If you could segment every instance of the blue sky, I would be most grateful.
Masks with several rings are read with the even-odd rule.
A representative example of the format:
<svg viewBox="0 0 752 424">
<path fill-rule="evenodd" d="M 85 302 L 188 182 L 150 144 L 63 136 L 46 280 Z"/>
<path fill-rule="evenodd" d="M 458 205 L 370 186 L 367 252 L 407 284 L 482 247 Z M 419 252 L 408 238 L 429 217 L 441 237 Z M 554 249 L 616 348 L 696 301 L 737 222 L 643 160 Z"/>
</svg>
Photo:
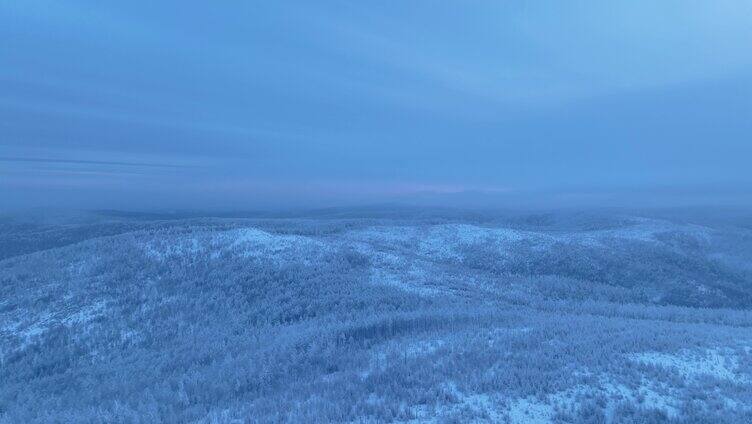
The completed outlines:
<svg viewBox="0 0 752 424">
<path fill-rule="evenodd" d="M 469 192 L 490 194 L 626 192 L 663 190 L 747 193 L 752 185 L 749 163 L 752 152 L 752 1 L 433 2 L 247 2 L 45 1 L 0 1 L 0 193 L 6 207 L 52 206 L 132 208 L 252 208 L 343 205 Z"/>
</svg>

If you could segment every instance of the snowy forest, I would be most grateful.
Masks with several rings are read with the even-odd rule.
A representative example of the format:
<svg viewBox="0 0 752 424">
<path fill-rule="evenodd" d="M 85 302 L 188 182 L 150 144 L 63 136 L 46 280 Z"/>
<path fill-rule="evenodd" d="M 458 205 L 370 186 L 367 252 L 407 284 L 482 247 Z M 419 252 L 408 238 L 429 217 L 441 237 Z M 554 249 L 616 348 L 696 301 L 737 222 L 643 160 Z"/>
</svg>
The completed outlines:
<svg viewBox="0 0 752 424">
<path fill-rule="evenodd" d="M 742 211 L 678 210 L 615 210 L 536 212 L 459 212 L 450 209 L 330 209 L 298 216 L 216 216 L 110 212 L 3 215 L 0 231 L 0 423 L 190 422 L 195 423 L 341 422 L 681 423 L 752 422 L 752 214 Z"/>
</svg>

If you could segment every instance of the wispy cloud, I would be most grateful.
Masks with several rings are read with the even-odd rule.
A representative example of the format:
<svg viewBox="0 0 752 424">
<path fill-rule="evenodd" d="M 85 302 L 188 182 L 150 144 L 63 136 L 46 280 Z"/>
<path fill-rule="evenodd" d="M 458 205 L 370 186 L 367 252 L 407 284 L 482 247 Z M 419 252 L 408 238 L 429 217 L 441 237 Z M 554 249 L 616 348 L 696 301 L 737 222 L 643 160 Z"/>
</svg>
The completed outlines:
<svg viewBox="0 0 752 424">
<path fill-rule="evenodd" d="M 126 191 L 134 198 L 149 189 L 160 202 L 181 190 L 184 198 L 197 202 L 209 198 L 228 204 L 251 193 L 257 201 L 373 199 L 426 192 L 443 194 L 548 187 L 560 185 L 691 183 L 699 181 L 749 180 L 749 106 L 752 57 L 747 52 L 752 41 L 752 3 L 739 0 L 583 3 L 482 1 L 460 6 L 433 2 L 270 2 L 216 7 L 206 2 L 186 4 L 176 15 L 173 5 L 136 0 L 116 3 L 29 1 L 0 3 L 0 47 L 0 184 L 33 183 L 41 191 L 68 184 Z M 17 200 L 28 194 L 17 190 Z"/>
<path fill-rule="evenodd" d="M 109 165 L 114 166 L 137 167 L 162 168 L 194 168 L 198 165 L 184 165 L 164 163 L 125 162 L 121 161 L 91 160 L 60 159 L 44 158 L 16 157 L 0 157 L 0 162 L 8 162 L 23 163 L 27 162 L 32 163 L 69 164 L 96 165 Z"/>
</svg>

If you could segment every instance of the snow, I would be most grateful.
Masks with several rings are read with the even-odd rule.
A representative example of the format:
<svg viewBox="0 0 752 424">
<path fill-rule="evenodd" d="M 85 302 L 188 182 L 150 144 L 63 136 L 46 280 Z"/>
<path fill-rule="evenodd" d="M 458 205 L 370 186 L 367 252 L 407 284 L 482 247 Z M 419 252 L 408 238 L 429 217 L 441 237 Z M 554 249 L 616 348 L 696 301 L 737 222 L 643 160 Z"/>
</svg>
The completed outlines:
<svg viewBox="0 0 752 424">
<path fill-rule="evenodd" d="M 435 295 L 442 292 L 442 291 L 436 288 L 428 287 L 421 282 L 419 278 L 404 278 L 405 274 L 395 271 L 375 267 L 371 269 L 370 276 L 370 283 L 378 285 L 388 285 L 405 291 L 427 296 Z"/>
<path fill-rule="evenodd" d="M 199 242 L 194 236 L 190 238 L 179 239 L 176 241 L 169 239 L 172 243 L 167 242 L 164 240 L 156 240 L 151 243 L 147 243 L 144 247 L 144 251 L 146 255 L 157 260 L 162 261 L 170 257 L 189 256 L 194 256 L 203 252 L 203 248 Z"/>
<path fill-rule="evenodd" d="M 421 239 L 418 250 L 420 254 L 433 259 L 453 260 L 462 259 L 461 249 L 478 245 L 492 245 L 502 253 L 509 244 L 521 241 L 532 241 L 534 245 L 545 246 L 550 245 L 552 241 L 551 237 L 541 233 L 504 228 L 489 228 L 463 224 L 446 224 L 432 227 L 425 236 Z"/>
<path fill-rule="evenodd" d="M 23 350 L 31 343 L 33 338 L 37 337 L 45 333 L 50 325 L 54 322 L 54 314 L 46 312 L 39 315 L 29 323 L 25 323 L 24 321 L 19 321 L 5 325 L 2 329 L 2 332 L 18 337 L 22 340 L 17 347 L 19 350 Z"/>
<path fill-rule="evenodd" d="M 350 232 L 347 236 L 349 240 L 397 250 L 408 248 L 410 254 L 416 254 L 432 260 L 462 260 L 462 249 L 478 245 L 493 246 L 502 254 L 514 243 L 529 242 L 532 248 L 540 250 L 548 248 L 555 243 L 572 243 L 585 246 L 602 247 L 608 245 L 612 239 L 632 240 L 644 242 L 657 243 L 657 235 L 664 232 L 677 231 L 704 239 L 708 237 L 706 228 L 693 225 L 679 225 L 657 220 L 636 220 L 634 225 L 613 229 L 573 232 L 555 232 L 529 231 L 498 227 L 483 227 L 466 224 L 446 224 L 423 227 L 374 227 Z"/>
<path fill-rule="evenodd" d="M 360 253 L 369 257 L 371 264 L 370 283 L 387 285 L 423 295 L 433 295 L 444 291 L 432 286 L 442 271 L 440 265 L 464 260 L 465 252 L 476 248 L 493 250 L 500 261 L 514 248 L 514 244 L 524 242 L 533 250 L 543 251 L 558 243 L 569 243 L 587 246 L 610 246 L 614 239 L 626 239 L 646 242 L 657 243 L 656 234 L 670 230 L 685 229 L 702 233 L 702 229 L 691 228 L 657 220 L 637 219 L 634 225 L 622 228 L 577 232 L 539 232 L 496 227 L 484 227 L 467 224 L 447 224 L 424 226 L 371 227 L 347 232 L 344 237 L 347 244 Z M 272 241 L 267 233 L 255 231 L 253 235 L 255 246 L 276 244 L 272 252 L 290 248 L 294 244 L 303 245 L 312 241 L 299 238 L 277 238 Z M 476 281 L 467 276 L 465 283 L 483 285 L 485 281 Z M 265 251 L 259 247 L 259 254 Z"/>
<path fill-rule="evenodd" d="M 44 312 L 35 317 L 10 323 L 2 327 L 2 332 L 22 339 L 17 349 L 23 350 L 31 343 L 33 339 L 46 333 L 50 327 L 57 323 L 60 323 L 70 327 L 74 325 L 85 324 L 104 314 L 106 310 L 106 303 L 103 301 L 99 301 L 90 305 L 71 307 L 70 309 L 76 311 L 66 316 L 60 317 L 63 313 L 59 312 Z"/>
<path fill-rule="evenodd" d="M 370 243 L 404 244 L 409 242 L 418 236 L 419 231 L 417 227 L 403 226 L 390 226 L 388 227 L 371 227 L 363 229 L 351 231 L 345 234 L 345 238 Z"/>
<path fill-rule="evenodd" d="M 212 259 L 218 259 L 224 253 L 234 254 L 247 257 L 262 258 L 268 258 L 278 262 L 282 260 L 284 256 L 291 260 L 298 260 L 302 257 L 306 261 L 308 257 L 328 251 L 330 247 L 322 241 L 309 237 L 294 235 L 281 235 L 269 233 L 256 228 L 249 227 L 240 229 L 217 232 L 200 232 L 188 237 L 167 238 L 146 243 L 143 248 L 146 255 L 161 262 L 171 257 L 180 258 L 188 258 L 205 255 Z"/>
<path fill-rule="evenodd" d="M 434 411 L 433 417 L 429 415 L 429 409 L 424 405 L 412 405 L 411 410 L 417 419 L 407 422 L 416 423 L 430 423 L 441 422 L 436 419 L 437 416 L 450 416 L 454 414 L 461 414 L 464 412 L 470 412 L 474 422 L 487 422 L 494 423 L 501 422 L 503 416 L 501 411 L 501 407 L 496 397 L 485 393 L 465 393 L 459 390 L 454 382 L 450 381 L 444 384 L 444 390 L 452 394 L 456 402 L 437 406 Z"/>
<path fill-rule="evenodd" d="M 614 410 L 618 402 L 625 400 L 648 409 L 656 409 L 664 412 L 669 417 L 677 417 L 679 413 L 678 406 L 680 402 L 667 387 L 644 380 L 634 389 L 617 382 L 607 375 L 600 375 L 596 385 L 578 385 L 549 395 L 542 399 L 534 397 L 517 398 L 510 401 L 506 410 L 511 423 L 552 423 L 557 410 L 570 411 L 575 411 L 583 401 L 594 399 L 598 396 L 602 396 L 606 404 L 605 408 L 606 421 L 610 422 L 613 416 Z"/>
<path fill-rule="evenodd" d="M 520 398 L 511 402 L 507 412 L 509 420 L 513 424 L 523 424 L 527 423 L 531 424 L 548 423 L 552 422 L 554 411 L 552 406 L 544 404 L 541 402 L 532 398 Z"/>
<path fill-rule="evenodd" d="M 606 411 L 607 416 L 612 415 L 615 407 L 614 400 L 627 400 L 634 404 L 638 404 L 647 409 L 654 409 L 662 411 L 670 418 L 674 418 L 679 415 L 679 411 L 678 407 L 680 403 L 679 399 L 672 394 L 673 391 L 666 387 L 657 383 L 652 383 L 646 380 L 642 380 L 636 388 L 630 388 L 622 384 L 609 381 L 602 381 L 603 392 L 611 396 Z"/>
<path fill-rule="evenodd" d="M 239 249 L 242 255 L 248 257 L 270 257 L 277 256 L 281 254 L 291 254 L 300 253 L 304 251 L 312 254 L 321 253 L 329 249 L 324 242 L 308 237 L 296 235 L 280 235 L 272 234 L 253 228 L 246 228 L 228 233 L 229 238 L 234 239 L 230 247 L 232 248 Z"/>
<path fill-rule="evenodd" d="M 744 382 L 751 381 L 749 377 L 737 373 L 738 361 L 732 352 L 716 349 L 706 349 L 702 351 L 683 351 L 677 354 L 672 354 L 653 352 L 648 352 L 631 355 L 630 359 L 641 363 L 653 365 L 671 369 L 688 379 L 696 379 L 702 376 L 711 376 L 723 380 L 735 382 Z"/>
<path fill-rule="evenodd" d="M 99 316 L 104 315 L 106 308 L 106 303 L 103 301 L 99 301 L 93 304 L 78 308 L 78 310 L 60 321 L 69 326 L 79 324 L 84 324 L 89 322 Z"/>
</svg>

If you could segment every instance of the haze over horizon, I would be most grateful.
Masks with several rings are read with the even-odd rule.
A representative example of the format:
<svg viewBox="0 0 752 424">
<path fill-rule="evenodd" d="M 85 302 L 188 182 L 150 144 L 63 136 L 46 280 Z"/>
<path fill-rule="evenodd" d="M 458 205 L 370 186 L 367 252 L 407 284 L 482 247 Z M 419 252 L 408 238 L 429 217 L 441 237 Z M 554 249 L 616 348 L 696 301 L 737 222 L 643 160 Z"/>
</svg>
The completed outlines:
<svg viewBox="0 0 752 424">
<path fill-rule="evenodd" d="M 230 209 L 339 206 L 398 201 L 457 206 L 542 205 L 752 205 L 752 174 L 749 170 L 752 127 L 752 3 L 740 1 L 521 3 L 478 2 L 469 5 L 420 1 L 385 4 L 332 1 L 314 4 L 305 2 L 212 4 L 199 2 L 60 2 L 32 0 L 0 3 L 0 131 L 0 210 L 33 207 Z"/>
</svg>

